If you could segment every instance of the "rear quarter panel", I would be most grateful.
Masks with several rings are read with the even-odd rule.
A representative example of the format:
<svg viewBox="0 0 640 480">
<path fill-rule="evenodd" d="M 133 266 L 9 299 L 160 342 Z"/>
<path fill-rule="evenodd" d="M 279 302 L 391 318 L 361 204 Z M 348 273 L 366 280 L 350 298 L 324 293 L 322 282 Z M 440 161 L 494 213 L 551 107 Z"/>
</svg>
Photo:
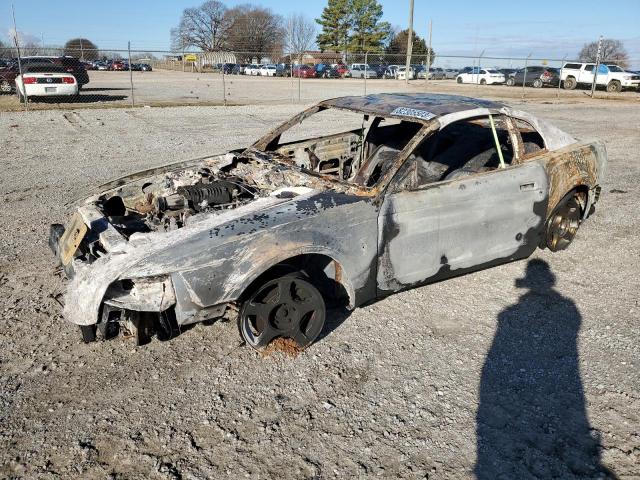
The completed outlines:
<svg viewBox="0 0 640 480">
<path fill-rule="evenodd" d="M 534 159 L 545 167 L 549 180 L 549 192 L 548 215 L 552 212 L 562 198 L 569 192 L 577 187 L 584 186 L 591 189 L 599 184 L 605 172 L 606 162 L 606 151 L 603 143 L 598 141 L 576 143 L 555 151 L 548 152 Z"/>
</svg>

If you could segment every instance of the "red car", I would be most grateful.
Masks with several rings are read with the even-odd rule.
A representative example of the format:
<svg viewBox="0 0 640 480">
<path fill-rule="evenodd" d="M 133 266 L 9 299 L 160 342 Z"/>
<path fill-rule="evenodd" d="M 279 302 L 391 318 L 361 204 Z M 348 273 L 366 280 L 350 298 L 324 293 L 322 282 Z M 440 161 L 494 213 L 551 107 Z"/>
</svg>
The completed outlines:
<svg viewBox="0 0 640 480">
<path fill-rule="evenodd" d="M 316 73 L 314 66 L 305 65 L 297 65 L 293 67 L 293 77 L 308 78 L 316 78 Z"/>
<path fill-rule="evenodd" d="M 335 66 L 335 69 L 341 77 L 344 77 L 349 71 L 347 65 L 340 63 Z"/>
<path fill-rule="evenodd" d="M 125 65 L 123 62 L 119 61 L 115 61 L 111 63 L 109 67 L 109 70 L 116 71 L 120 71 L 125 70 Z"/>
<path fill-rule="evenodd" d="M 0 94 L 9 93 L 10 95 L 15 88 L 15 79 L 19 73 L 17 67 L 13 66 L 8 66 L 0 69 Z"/>
</svg>

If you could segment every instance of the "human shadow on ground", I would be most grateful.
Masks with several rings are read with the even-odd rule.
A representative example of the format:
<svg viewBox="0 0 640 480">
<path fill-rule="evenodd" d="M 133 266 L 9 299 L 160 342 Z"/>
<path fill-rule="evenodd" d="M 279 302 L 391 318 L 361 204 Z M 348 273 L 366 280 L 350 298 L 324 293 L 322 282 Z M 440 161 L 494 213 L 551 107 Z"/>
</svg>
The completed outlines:
<svg viewBox="0 0 640 480">
<path fill-rule="evenodd" d="M 475 471 L 478 479 L 579 478 L 615 478 L 614 474 L 600 463 L 600 433 L 591 428 L 585 406 L 585 398 L 580 374 L 577 339 L 581 324 L 581 315 L 575 303 L 554 290 L 555 277 L 546 261 L 536 259 L 529 262 L 524 278 L 516 280 L 516 286 L 527 290 L 516 303 L 500 313 L 496 332 L 482 371 L 477 418 L 477 459 Z"/>
</svg>

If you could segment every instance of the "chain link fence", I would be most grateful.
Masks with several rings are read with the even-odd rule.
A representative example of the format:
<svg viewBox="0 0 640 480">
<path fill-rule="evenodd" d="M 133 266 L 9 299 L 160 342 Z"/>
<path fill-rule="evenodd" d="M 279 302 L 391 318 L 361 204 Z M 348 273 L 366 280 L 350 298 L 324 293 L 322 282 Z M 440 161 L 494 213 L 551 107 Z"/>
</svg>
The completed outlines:
<svg viewBox="0 0 640 480">
<path fill-rule="evenodd" d="M 572 59 L 516 58 L 481 56 L 476 57 L 439 54 L 433 59 L 426 55 L 412 55 L 408 75 L 406 71 L 406 54 L 306 52 L 299 54 L 274 55 L 262 52 L 186 52 L 131 49 L 66 51 L 59 48 L 31 47 L 27 49 L 10 48 L 0 49 L 0 111 L 48 108 L 107 107 L 308 103 L 331 97 L 390 92 L 438 92 L 481 97 L 486 96 L 520 99 L 572 97 L 588 95 L 590 85 L 579 84 L 569 91 L 559 80 L 564 65 L 576 61 Z M 533 83 L 532 78 L 549 71 L 549 81 Z M 618 92 L 608 92 L 604 83 L 596 91 L 596 96 L 607 96 Z M 75 86 L 63 82 L 71 82 L 70 76 L 75 78 Z"/>
</svg>

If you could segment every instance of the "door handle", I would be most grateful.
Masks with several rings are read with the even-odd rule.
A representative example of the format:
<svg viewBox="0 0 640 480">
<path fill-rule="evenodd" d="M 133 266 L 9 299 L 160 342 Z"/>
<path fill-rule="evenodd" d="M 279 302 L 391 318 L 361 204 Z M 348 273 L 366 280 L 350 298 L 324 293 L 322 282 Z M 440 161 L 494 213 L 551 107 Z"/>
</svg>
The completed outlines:
<svg viewBox="0 0 640 480">
<path fill-rule="evenodd" d="M 536 185 L 535 182 L 531 182 L 529 183 L 525 183 L 520 185 L 520 190 L 523 191 L 529 191 L 534 190 L 536 189 Z"/>
</svg>

